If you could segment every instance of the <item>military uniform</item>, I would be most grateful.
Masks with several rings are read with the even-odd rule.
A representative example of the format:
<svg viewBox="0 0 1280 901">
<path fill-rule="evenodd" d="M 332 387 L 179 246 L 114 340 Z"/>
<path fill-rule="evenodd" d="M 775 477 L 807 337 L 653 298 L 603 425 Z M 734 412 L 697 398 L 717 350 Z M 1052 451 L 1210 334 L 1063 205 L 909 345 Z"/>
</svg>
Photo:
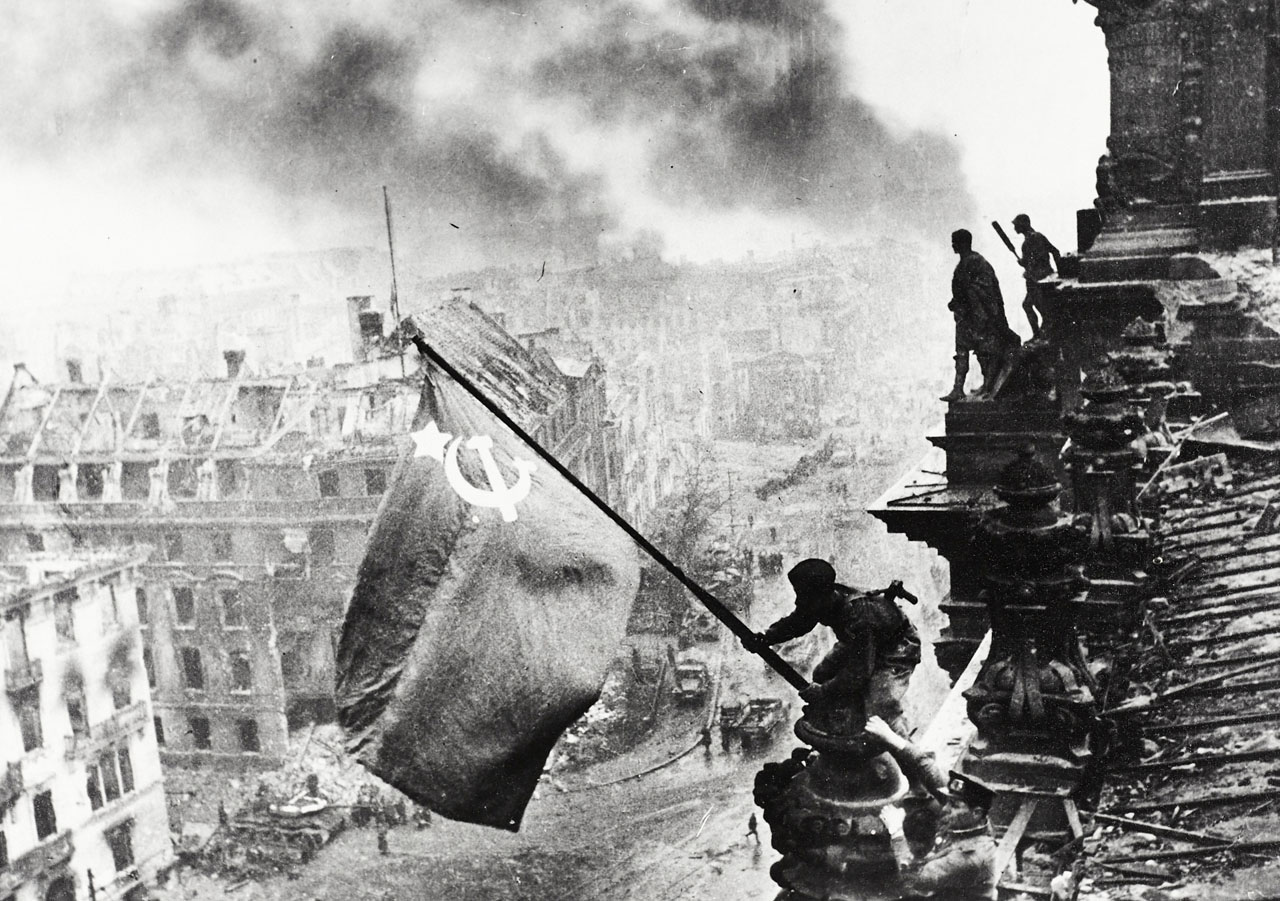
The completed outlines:
<svg viewBox="0 0 1280 901">
<path fill-rule="evenodd" d="M 1024 270 L 1024 279 L 1026 283 L 1026 294 L 1023 304 L 1023 308 L 1033 329 L 1034 336 L 1039 336 L 1040 324 L 1035 314 L 1039 312 L 1044 290 L 1040 280 L 1052 275 L 1054 271 L 1051 261 L 1059 259 L 1060 253 L 1047 237 L 1032 229 L 1026 233 L 1022 246 L 1020 261 Z"/>
<path fill-rule="evenodd" d="M 953 272 L 951 308 L 956 322 L 956 351 L 982 353 L 1008 344 L 1010 332 L 1005 312 L 1003 298 L 998 279 L 992 266 L 980 253 L 969 250 L 962 254 Z"/>
<path fill-rule="evenodd" d="M 811 701 L 824 697 L 849 697 L 862 693 L 865 698 L 865 714 L 879 716 L 891 724 L 901 728 L 903 711 L 901 702 L 912 672 L 922 658 L 918 632 L 893 599 L 880 592 L 864 593 L 840 584 L 835 584 L 823 593 L 797 595 L 795 610 L 770 626 L 763 636 L 764 643 L 773 645 L 804 635 L 820 624 L 832 629 L 838 642 L 813 671 L 815 689 L 805 697 Z"/>
<path fill-rule="evenodd" d="M 904 898 L 936 898 L 948 901 L 991 901 L 996 898 L 998 878 L 994 867 L 996 846 L 985 814 L 994 799 L 994 792 L 987 786 L 970 776 L 954 772 L 944 775 L 933 754 L 906 739 L 890 746 L 890 752 L 912 784 L 913 792 L 902 802 L 907 818 L 903 822 L 904 835 L 910 828 L 915 834 L 906 836 L 912 845 L 932 848 L 901 873 Z M 943 813 L 939 799 L 947 799 L 948 804 L 959 801 L 983 811 L 978 822 L 966 828 L 951 828 L 935 843 L 936 830 Z"/>
<path fill-rule="evenodd" d="M 971 352 L 977 356 L 983 375 L 983 391 L 993 389 L 1000 371 L 1021 341 L 1009 327 L 999 282 L 992 265 L 980 254 L 968 248 L 963 251 L 953 273 L 951 308 L 955 324 L 955 357 L 957 368 L 957 389 L 962 391 L 964 374 L 968 369 L 968 356 Z"/>
<path fill-rule="evenodd" d="M 986 824 L 970 829 L 950 832 L 942 838 L 934 851 L 922 858 L 903 874 L 904 898 L 936 898 L 951 901 L 994 901 L 997 897 L 997 879 L 994 869 L 996 843 Z"/>
</svg>

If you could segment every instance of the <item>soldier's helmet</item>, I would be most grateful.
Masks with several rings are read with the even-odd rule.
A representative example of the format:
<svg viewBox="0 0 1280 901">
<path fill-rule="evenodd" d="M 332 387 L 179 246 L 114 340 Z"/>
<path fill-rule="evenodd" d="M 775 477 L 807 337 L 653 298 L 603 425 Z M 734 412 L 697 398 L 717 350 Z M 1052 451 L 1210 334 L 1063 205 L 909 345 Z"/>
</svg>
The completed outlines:
<svg viewBox="0 0 1280 901">
<path fill-rule="evenodd" d="M 949 774 L 949 780 L 946 793 L 951 797 L 964 803 L 970 807 L 989 810 L 996 796 L 996 792 L 986 784 L 971 776 L 953 770 Z"/>
<path fill-rule="evenodd" d="M 811 558 L 800 562 L 788 572 L 788 578 L 796 593 L 802 595 L 808 595 L 830 590 L 835 586 L 836 574 L 834 567 L 827 561 L 815 558 Z"/>
</svg>

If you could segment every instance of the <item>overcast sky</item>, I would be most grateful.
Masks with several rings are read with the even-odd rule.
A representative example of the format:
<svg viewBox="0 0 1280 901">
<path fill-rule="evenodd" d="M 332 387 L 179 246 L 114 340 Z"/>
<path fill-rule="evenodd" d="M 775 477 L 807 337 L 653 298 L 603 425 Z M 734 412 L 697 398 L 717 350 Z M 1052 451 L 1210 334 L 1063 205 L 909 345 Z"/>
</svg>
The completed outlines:
<svg viewBox="0 0 1280 901">
<path fill-rule="evenodd" d="M 987 223 L 1024 211 L 1065 250 L 1074 249 L 1074 211 L 1093 199 L 1093 168 L 1107 132 L 1107 79 L 1104 49 L 1089 6 L 1062 0 L 791 0 L 838 27 L 821 28 L 812 76 L 823 89 L 805 100 L 805 113 L 824 126 L 798 125 L 801 143 L 776 138 L 777 108 L 748 99 L 775 89 L 767 34 L 753 17 L 706 0 L 607 0 L 587 5 L 556 0 L 367 0 L 103 0 L 14 0 L 0 9 L 0 112 L 11 125 L 0 134 L 0 247 L 4 247 L 3 309 L 50 291 L 70 272 L 161 268 L 273 251 L 381 242 L 379 184 L 390 182 L 405 240 L 444 267 L 544 256 L 548 233 L 534 224 L 555 211 L 554 237 L 566 259 L 597 235 L 622 244 L 641 231 L 658 235 L 669 258 L 707 259 L 848 234 L 912 232 L 945 244 L 948 229 L 966 224 L 993 262 L 1005 255 Z M 1016 280 L 1017 270 L 1006 260 L 1001 275 Z"/>
<path fill-rule="evenodd" d="M 916 126 L 935 127 L 954 136 L 961 146 L 962 168 L 974 197 L 976 246 L 1000 266 L 1007 294 L 1019 271 L 987 223 L 998 218 L 1011 235 L 1011 218 L 1022 211 L 1064 251 L 1075 250 L 1075 210 L 1089 207 L 1094 196 L 1094 169 L 1108 133 L 1109 83 L 1102 32 L 1093 23 L 1094 7 L 1060 0 L 853 0 L 843 7 L 855 69 L 855 90 L 893 119 Z"/>
</svg>

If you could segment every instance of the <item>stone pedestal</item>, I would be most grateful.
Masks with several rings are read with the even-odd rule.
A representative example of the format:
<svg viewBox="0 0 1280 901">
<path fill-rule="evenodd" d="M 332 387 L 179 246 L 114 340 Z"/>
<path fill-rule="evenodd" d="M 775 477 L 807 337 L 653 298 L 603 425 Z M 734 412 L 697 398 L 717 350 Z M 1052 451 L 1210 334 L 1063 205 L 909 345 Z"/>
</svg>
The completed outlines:
<svg viewBox="0 0 1280 901">
<path fill-rule="evenodd" d="M 1089 548 L 1089 534 L 1059 508 L 1057 499 L 1062 487 L 1028 447 L 1018 459 L 1004 468 L 995 490 L 1004 505 L 987 512 L 975 531 L 972 553 L 979 568 L 983 589 L 980 597 L 988 607 L 992 633 L 991 650 L 971 689 L 965 692 L 969 715 L 980 736 L 965 754 L 960 769 L 1010 793 L 1051 782 L 1069 795 L 1091 761 L 1090 734 L 1096 723 L 1093 677 L 1083 655 L 1078 622 L 1084 581 L 1080 569 Z M 1059 808 L 1049 805 L 1038 816 L 1050 818 L 1037 827 L 1051 833 L 1069 828 Z M 993 822 L 1002 823 L 998 810 Z"/>
<path fill-rule="evenodd" d="M 1081 389 L 1083 405 L 1064 416 L 1064 424 L 1071 438 L 1062 456 L 1070 475 L 1075 513 L 1090 517 L 1090 556 L 1111 562 L 1117 555 L 1116 535 L 1131 535 L 1145 530 L 1137 508 L 1138 481 L 1147 453 L 1145 437 L 1149 430 L 1143 416 L 1128 400 L 1131 389 L 1108 362 L 1088 371 Z"/>
<path fill-rule="evenodd" d="M 884 808 L 899 801 L 908 791 L 907 781 L 895 761 L 864 733 L 843 736 L 818 729 L 807 715 L 796 724 L 796 735 L 814 749 L 802 762 L 795 753 L 790 760 L 766 765 L 756 777 L 755 798 L 771 831 L 773 847 L 783 856 L 770 870 L 772 878 L 786 891 L 779 898 L 848 901 L 898 897 L 893 892 L 898 866 L 887 827 L 880 817 Z"/>
</svg>

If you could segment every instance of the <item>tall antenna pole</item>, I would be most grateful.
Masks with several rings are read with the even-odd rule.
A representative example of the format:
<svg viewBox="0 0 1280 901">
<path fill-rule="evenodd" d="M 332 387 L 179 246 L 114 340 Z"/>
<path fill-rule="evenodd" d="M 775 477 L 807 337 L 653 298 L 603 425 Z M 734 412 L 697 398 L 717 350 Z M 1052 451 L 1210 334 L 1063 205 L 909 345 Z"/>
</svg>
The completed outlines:
<svg viewBox="0 0 1280 901">
<path fill-rule="evenodd" d="M 392 217 L 388 191 L 385 184 L 382 188 L 384 199 L 384 207 L 388 239 L 392 283 L 391 286 L 390 305 L 396 329 L 400 329 L 401 319 L 398 300 L 398 292 L 394 252 L 394 241 L 392 225 Z M 404 354 L 404 342 L 399 341 L 398 352 L 402 377 L 406 374 Z"/>
</svg>

